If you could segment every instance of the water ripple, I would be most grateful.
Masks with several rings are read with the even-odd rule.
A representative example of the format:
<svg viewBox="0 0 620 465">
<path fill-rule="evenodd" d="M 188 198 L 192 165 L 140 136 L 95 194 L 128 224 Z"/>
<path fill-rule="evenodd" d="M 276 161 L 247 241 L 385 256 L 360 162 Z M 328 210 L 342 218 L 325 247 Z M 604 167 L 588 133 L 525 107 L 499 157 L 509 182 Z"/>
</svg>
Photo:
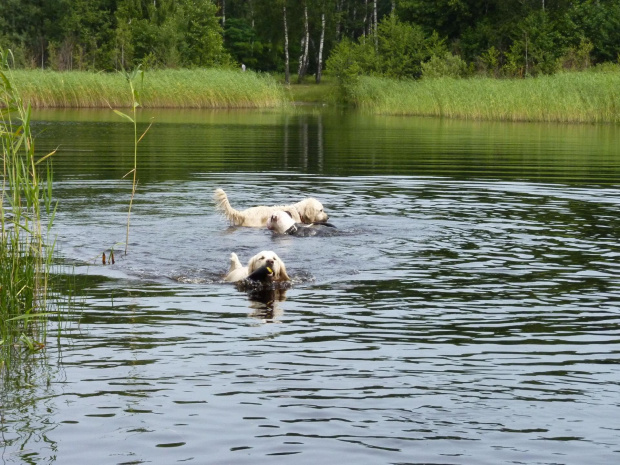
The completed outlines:
<svg viewBox="0 0 620 465">
<path fill-rule="evenodd" d="M 328 132 L 327 121 L 295 116 L 276 126 L 268 114 L 259 126 L 228 115 L 225 123 L 184 125 L 163 121 L 161 131 L 175 137 L 153 143 L 141 165 L 143 176 L 135 198 L 128 255 L 121 253 L 129 196 L 121 128 L 102 122 L 93 131 L 111 131 L 110 146 L 84 157 L 60 159 L 55 192 L 61 203 L 55 231 L 66 262 L 74 264 L 84 293 L 82 313 L 70 316 L 60 339 L 50 336 L 44 365 L 28 363 L 7 383 L 2 395 L 5 463 L 81 463 L 86 455 L 110 463 L 169 463 L 185 461 L 219 463 L 315 463 L 340 457 L 350 463 L 548 464 L 617 463 L 619 437 L 620 295 L 620 188 L 608 180 L 617 168 L 612 161 L 579 183 L 564 156 L 556 164 L 553 145 L 547 158 L 527 152 L 540 142 L 525 143 L 538 125 L 491 125 L 502 137 L 478 140 L 471 123 L 423 121 L 412 127 L 406 119 L 352 122 L 345 117 L 338 120 L 339 139 Z M 225 188 L 236 206 L 285 203 L 310 195 L 321 198 L 340 234 L 329 237 L 275 237 L 267 230 L 229 227 L 210 201 L 215 187 Z M 222 282 L 231 251 L 245 259 L 263 249 L 277 250 L 294 279 L 289 287 L 263 297 Z M 319 133 L 319 124 L 325 124 L 324 153 L 303 144 Z M 584 144 L 568 130 L 545 127 L 561 140 Z M 100 254 L 115 248 L 116 264 L 103 266 Z M 572 129 L 590 143 L 594 139 L 591 128 Z M 57 130 L 84 144 L 69 124 Z M 495 146 L 515 150 L 504 157 L 492 157 Z M 588 160 L 596 165 L 604 155 L 593 153 Z M 226 143 L 211 145 L 207 133 Z"/>
</svg>

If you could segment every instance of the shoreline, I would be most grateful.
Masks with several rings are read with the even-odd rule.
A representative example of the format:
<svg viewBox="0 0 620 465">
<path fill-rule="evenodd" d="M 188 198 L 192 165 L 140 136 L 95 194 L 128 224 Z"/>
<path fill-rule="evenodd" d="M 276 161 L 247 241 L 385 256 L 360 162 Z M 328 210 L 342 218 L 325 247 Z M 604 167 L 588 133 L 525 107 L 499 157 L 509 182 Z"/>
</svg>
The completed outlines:
<svg viewBox="0 0 620 465">
<path fill-rule="evenodd" d="M 338 103 L 338 85 L 328 77 L 321 84 L 307 83 L 285 85 L 279 76 L 234 70 L 209 69 L 187 70 L 156 70 L 146 72 L 143 81 L 137 85 L 141 107 L 145 109 L 193 109 L 216 110 L 251 109 L 281 109 L 312 106 L 321 107 L 339 107 L 379 115 L 435 117 L 487 121 L 577 123 L 585 124 L 620 123 L 620 78 L 620 70 L 612 72 L 570 72 L 528 79 L 469 78 L 465 79 L 439 78 L 414 81 L 359 76 L 348 90 L 348 102 Z M 17 70 L 11 73 L 24 101 L 36 109 L 131 108 L 131 96 L 123 73 L 58 72 L 34 70 L 30 71 Z"/>
</svg>

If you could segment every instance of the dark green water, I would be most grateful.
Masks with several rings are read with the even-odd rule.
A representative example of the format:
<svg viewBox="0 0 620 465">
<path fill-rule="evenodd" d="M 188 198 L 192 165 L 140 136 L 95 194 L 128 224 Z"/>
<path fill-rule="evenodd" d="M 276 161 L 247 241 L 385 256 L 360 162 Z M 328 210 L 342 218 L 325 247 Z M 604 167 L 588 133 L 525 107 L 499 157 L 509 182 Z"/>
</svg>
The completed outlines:
<svg viewBox="0 0 620 465">
<path fill-rule="evenodd" d="M 285 171 L 332 176 L 372 175 L 445 176 L 460 180 L 486 179 L 593 184 L 616 184 L 620 178 L 618 139 L 619 129 L 615 126 L 474 122 L 428 118 L 385 117 L 343 113 L 290 115 L 279 113 L 174 111 L 140 114 L 142 132 L 151 120 L 154 124 L 140 147 L 141 182 L 189 178 L 199 172 L 238 172 Z M 97 176 L 103 179 L 117 179 L 133 167 L 133 130 L 130 124 L 123 124 L 113 112 L 82 111 L 39 111 L 38 116 L 49 120 L 39 125 L 41 131 L 39 151 L 60 147 L 55 163 L 57 175 Z"/>
<path fill-rule="evenodd" d="M 55 194 L 60 203 L 55 229 L 64 258 L 74 265 L 84 298 L 84 311 L 71 317 L 60 340 L 51 337 L 42 361 L 26 360 L 21 371 L 5 381 L 2 398 L 2 459 L 7 463 L 94 463 L 308 463 L 340 461 L 359 464 L 553 464 L 616 463 L 620 455 L 620 305 L 620 127 L 514 124 L 383 117 L 313 111 L 296 114 L 241 112 L 157 112 L 141 115 L 141 128 L 153 116 L 154 123 L 138 150 L 139 183 L 132 214 L 128 256 L 122 254 L 131 182 L 123 178 L 133 165 L 132 128 L 110 112 L 47 112 L 36 113 L 37 151 L 43 154 L 58 147 L 54 164 Z M 277 237 L 262 229 L 232 228 L 215 212 L 211 195 L 216 187 L 225 188 L 234 207 L 289 203 L 311 195 L 322 201 L 339 233 L 330 237 Z M 233 250 L 244 261 L 260 250 L 276 250 L 293 278 L 292 287 L 269 301 L 256 299 L 221 280 Z M 102 266 L 100 255 L 116 248 L 116 265 Z"/>
</svg>

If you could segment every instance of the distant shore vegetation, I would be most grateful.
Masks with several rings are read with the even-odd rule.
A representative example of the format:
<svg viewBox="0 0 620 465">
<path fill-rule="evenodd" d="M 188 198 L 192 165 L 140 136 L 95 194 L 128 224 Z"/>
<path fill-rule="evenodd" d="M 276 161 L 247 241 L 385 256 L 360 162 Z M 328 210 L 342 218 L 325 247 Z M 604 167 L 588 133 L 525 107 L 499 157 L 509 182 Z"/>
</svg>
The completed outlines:
<svg viewBox="0 0 620 465">
<path fill-rule="evenodd" d="M 310 75 L 319 83 L 326 61 L 345 47 L 356 46 L 357 63 L 364 73 L 380 74 L 384 77 L 420 78 L 423 62 L 450 62 L 450 66 L 464 64 L 468 71 L 495 77 L 523 77 L 552 74 L 561 69 L 577 69 L 607 62 L 617 62 L 620 51 L 620 0 L 494 0 L 476 1 L 454 0 L 356 0 L 339 1 L 307 0 L 302 2 L 263 0 L 50 0 L 0 0 L 0 48 L 13 50 L 16 68 L 64 71 L 119 71 L 140 65 L 146 70 L 171 68 L 242 67 L 263 73 L 284 73 L 286 82 L 301 81 Z"/>
<path fill-rule="evenodd" d="M 286 101 L 285 91 L 270 74 L 227 69 L 208 69 L 176 70 L 154 70 L 144 73 L 145 78 L 135 84 L 141 107 L 146 108 L 270 108 L 282 106 Z M 34 70 L 15 70 L 12 75 L 24 100 L 36 108 L 110 108 L 129 107 L 132 103 L 127 97 L 127 83 L 123 72 L 97 73 L 82 71 L 61 72 Z"/>
<path fill-rule="evenodd" d="M 486 77 L 429 77 L 416 80 L 357 75 L 343 83 L 329 74 L 322 85 L 309 82 L 284 86 L 281 76 L 229 69 L 185 70 L 155 70 L 145 73 L 144 81 L 136 83 L 142 108 L 251 109 L 284 108 L 295 102 L 347 107 L 376 114 L 407 116 L 427 116 L 482 120 L 588 123 L 620 123 L 620 65 L 609 65 L 598 69 L 575 72 L 564 72 L 527 79 L 501 79 Z M 63 72 L 18 70 L 14 72 L 15 82 L 24 99 L 35 108 L 120 108 L 132 105 L 126 95 L 126 79 L 122 73 Z"/>
<path fill-rule="evenodd" d="M 415 80 L 398 80 L 376 77 L 361 77 L 355 80 L 347 91 L 347 99 L 350 105 L 362 110 L 377 114 L 409 116 L 429 116 L 481 120 L 582 123 L 620 123 L 620 66 L 598 72 L 570 72 L 541 76 L 529 79 L 498 79 L 483 77 L 461 79 L 449 77 Z"/>
<path fill-rule="evenodd" d="M 391 0 L 332 2 L 309 0 L 303 2 L 180 0 L 63 0 L 44 2 L 37 0 L 0 0 L 0 49 L 10 49 L 17 83 L 25 98 L 35 107 L 125 107 L 123 71 L 139 67 L 147 73 L 143 86 L 138 89 L 143 108 L 275 108 L 293 102 L 336 104 L 384 114 L 433 116 L 520 121 L 618 122 L 616 93 L 620 46 L 620 1 L 576 0 L 570 2 L 531 0 L 487 0 L 479 3 L 460 0 Z"/>
</svg>

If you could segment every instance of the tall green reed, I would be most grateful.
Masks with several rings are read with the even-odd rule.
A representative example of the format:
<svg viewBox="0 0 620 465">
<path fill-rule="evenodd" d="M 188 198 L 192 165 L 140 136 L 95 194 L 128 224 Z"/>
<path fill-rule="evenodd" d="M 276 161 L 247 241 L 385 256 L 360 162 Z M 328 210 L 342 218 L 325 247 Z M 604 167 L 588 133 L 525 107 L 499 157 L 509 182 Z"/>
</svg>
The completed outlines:
<svg viewBox="0 0 620 465">
<path fill-rule="evenodd" d="M 11 53 L 2 51 L 0 55 L 0 138 L 2 142 L 2 188 L 0 192 L 0 365 L 8 366 L 15 351 L 25 347 L 31 350 L 42 348 L 45 343 L 47 318 L 50 314 L 50 273 L 53 261 L 55 242 L 49 240 L 56 209 L 52 199 L 52 175 L 48 164 L 45 179 L 40 174 L 40 165 L 51 156 L 53 152 L 37 159 L 35 155 L 35 144 L 30 125 L 31 115 L 30 106 L 23 103 L 21 96 L 14 84 L 9 64 Z"/>
<path fill-rule="evenodd" d="M 284 90 L 271 75 L 248 71 L 244 72 L 227 69 L 185 69 L 149 70 L 149 80 L 142 86 L 140 103 L 143 108 L 272 108 L 284 105 L 287 99 Z M 124 108 L 131 107 L 126 97 L 126 82 L 123 73 L 62 72 L 36 70 L 21 70 L 14 73 L 23 95 L 37 108 L 53 107 L 90 108 Z"/>
<path fill-rule="evenodd" d="M 112 109 L 115 113 L 133 123 L 134 141 L 133 159 L 134 163 L 133 168 L 124 177 L 132 175 L 132 188 L 128 212 L 126 229 L 125 256 L 128 250 L 131 212 L 137 187 L 137 164 L 138 144 L 150 129 L 152 122 L 138 138 L 137 119 L 137 107 L 140 106 L 139 99 L 140 94 L 134 83 L 137 77 L 140 77 L 141 84 L 142 88 L 144 84 L 144 72 L 138 65 L 131 73 L 125 72 L 124 75 L 130 89 L 132 102 L 132 116 L 126 114 L 118 110 Z"/>
<path fill-rule="evenodd" d="M 620 69 L 613 72 L 570 72 L 528 79 L 504 79 L 482 78 L 460 79 L 447 78 L 425 79 L 418 81 L 399 81 L 373 77 L 361 78 L 353 91 L 353 104 L 363 110 L 380 114 L 432 116 L 481 120 L 587 123 L 620 123 Z"/>
</svg>

